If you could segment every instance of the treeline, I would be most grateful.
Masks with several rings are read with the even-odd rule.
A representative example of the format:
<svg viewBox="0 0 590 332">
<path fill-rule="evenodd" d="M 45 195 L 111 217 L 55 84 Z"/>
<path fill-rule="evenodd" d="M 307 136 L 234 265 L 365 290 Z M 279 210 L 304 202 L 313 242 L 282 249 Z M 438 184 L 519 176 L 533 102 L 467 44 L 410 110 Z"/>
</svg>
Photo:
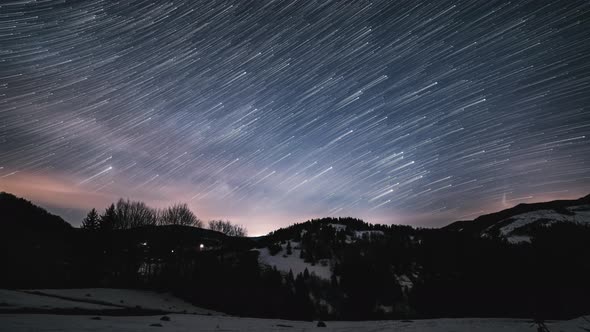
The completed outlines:
<svg viewBox="0 0 590 332">
<path fill-rule="evenodd" d="M 295 253 L 305 262 L 312 266 L 319 265 L 331 269 L 330 280 L 310 277 L 307 268 L 302 274 L 294 275 L 290 273 L 286 274 L 283 281 L 284 285 L 291 285 L 294 276 L 295 284 L 291 287 L 296 297 L 312 299 L 301 303 L 302 308 L 306 308 L 321 319 L 344 319 L 352 320 L 375 319 L 399 319 L 415 317 L 416 313 L 408 305 L 409 288 L 404 289 L 397 279 L 415 272 L 416 247 L 420 244 L 411 237 L 416 234 L 416 230 L 406 226 L 374 225 L 355 218 L 323 218 L 312 220 L 273 232 L 266 239 L 270 255 L 288 256 Z"/>
<path fill-rule="evenodd" d="M 103 213 L 99 215 L 96 209 L 92 208 L 82 222 L 81 228 L 93 231 L 125 230 L 147 226 L 178 225 L 204 228 L 205 224 L 191 210 L 186 203 L 177 203 L 171 206 L 161 209 L 152 208 L 143 202 L 126 199 L 121 199 L 107 207 Z M 231 223 L 230 221 L 218 220 L 212 220 L 207 223 L 209 229 L 223 233 L 229 236 L 245 237 L 247 234 L 247 230 L 244 226 Z"/>
<path fill-rule="evenodd" d="M 317 288 L 317 281 L 308 281 L 306 291 L 310 293 L 312 311 L 321 317 L 322 308 L 331 308 L 328 318 L 363 319 L 391 319 L 447 317 L 525 317 L 551 319 L 568 319 L 588 313 L 588 299 L 590 295 L 590 245 L 590 225 L 559 222 L 536 229 L 530 243 L 513 244 L 502 238 L 488 238 L 464 232 L 435 229 L 415 229 L 405 226 L 364 225 L 352 218 L 325 218 L 310 221 L 273 232 L 263 240 L 271 255 L 287 257 L 293 253 L 309 264 L 330 266 L 332 275 L 329 283 Z M 283 275 L 283 284 L 290 285 L 290 275 Z"/>
<path fill-rule="evenodd" d="M 513 244 L 502 238 L 483 238 L 477 234 L 449 229 L 416 229 L 406 226 L 371 225 L 354 218 L 328 218 L 313 220 L 276 231 L 267 236 L 256 238 L 222 235 L 240 235 L 228 220 L 207 222 L 209 229 L 191 226 L 206 224 L 190 222 L 186 227 L 187 214 L 199 219 L 182 203 L 162 210 L 151 209 L 141 202 L 122 200 L 111 205 L 100 214 L 93 209 L 84 221 L 85 229 L 75 228 L 27 201 L 8 194 L 0 194 L 0 259 L 3 263 L 0 288 L 83 288 L 88 287 L 141 288 L 171 292 L 198 305 L 237 315 L 294 319 L 345 319 L 349 320 L 454 317 L 522 317 L 546 319 L 567 319 L 588 314 L 590 291 L 590 226 L 578 223 L 558 222 L 536 229 L 529 243 Z M 315 276 L 311 269 L 296 274 L 259 265 L 259 253 L 266 249 L 275 256 L 311 266 L 329 268 L 330 274 L 322 277 Z"/>
</svg>

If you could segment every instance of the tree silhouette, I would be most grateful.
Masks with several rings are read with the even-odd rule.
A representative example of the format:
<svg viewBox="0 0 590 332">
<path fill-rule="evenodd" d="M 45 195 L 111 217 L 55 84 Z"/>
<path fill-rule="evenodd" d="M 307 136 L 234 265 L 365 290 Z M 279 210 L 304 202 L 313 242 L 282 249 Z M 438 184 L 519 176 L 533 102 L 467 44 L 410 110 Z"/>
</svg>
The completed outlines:
<svg viewBox="0 0 590 332">
<path fill-rule="evenodd" d="M 181 204 L 176 204 L 170 207 L 164 209 L 159 212 L 158 221 L 159 225 L 178 225 L 199 227 L 203 227 L 203 222 L 197 218 L 193 212 L 191 211 L 186 203 Z"/>
<path fill-rule="evenodd" d="M 144 202 L 138 201 L 133 201 L 120 199 L 115 205 L 116 217 L 115 229 L 129 229 L 144 226 L 153 225 L 157 225 L 157 211 L 154 209 L 147 206 Z"/>
<path fill-rule="evenodd" d="M 99 216 L 95 208 L 92 208 L 82 222 L 82 228 L 94 231 L 99 229 Z"/>
<path fill-rule="evenodd" d="M 230 221 L 216 220 L 210 220 L 209 223 L 209 229 L 223 233 L 229 236 L 244 237 L 247 235 L 247 231 L 245 227 L 241 225 L 232 224 Z"/>
<path fill-rule="evenodd" d="M 115 225 L 118 223 L 117 220 L 117 215 L 114 204 L 111 204 L 100 217 L 98 223 L 98 228 L 101 230 L 106 231 L 110 230 L 115 229 Z"/>
</svg>

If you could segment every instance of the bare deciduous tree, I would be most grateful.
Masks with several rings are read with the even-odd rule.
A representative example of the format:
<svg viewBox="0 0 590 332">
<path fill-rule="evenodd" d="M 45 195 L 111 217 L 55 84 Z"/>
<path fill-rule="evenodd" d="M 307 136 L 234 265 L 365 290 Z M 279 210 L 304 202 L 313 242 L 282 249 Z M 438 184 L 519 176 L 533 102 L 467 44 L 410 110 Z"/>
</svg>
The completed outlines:
<svg viewBox="0 0 590 332">
<path fill-rule="evenodd" d="M 159 212 L 159 217 L 158 217 L 160 225 L 180 225 L 187 226 L 202 227 L 203 225 L 202 221 L 197 218 L 195 214 L 191 211 L 186 203 L 181 204 L 176 204 L 170 207 L 164 209 Z"/>
<path fill-rule="evenodd" d="M 247 235 L 247 231 L 245 227 L 241 225 L 233 224 L 229 221 L 219 220 L 212 220 L 208 222 L 209 229 L 223 233 L 229 236 L 245 237 Z"/>
<path fill-rule="evenodd" d="M 116 219 L 117 221 L 113 228 L 116 229 L 127 229 L 151 225 L 156 225 L 157 221 L 157 213 L 155 209 L 151 208 L 141 201 L 133 201 L 120 199 L 115 206 Z"/>
</svg>

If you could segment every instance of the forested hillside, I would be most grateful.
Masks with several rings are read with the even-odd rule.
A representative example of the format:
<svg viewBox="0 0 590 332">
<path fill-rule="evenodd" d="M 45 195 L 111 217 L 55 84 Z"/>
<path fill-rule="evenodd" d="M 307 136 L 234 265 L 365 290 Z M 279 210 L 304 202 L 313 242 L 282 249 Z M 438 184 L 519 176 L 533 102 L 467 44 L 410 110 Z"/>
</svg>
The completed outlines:
<svg viewBox="0 0 590 332">
<path fill-rule="evenodd" d="M 463 222 L 441 229 L 417 229 L 409 226 L 373 225 L 354 218 L 322 218 L 292 225 L 258 238 L 232 236 L 206 229 L 181 224 L 150 224 L 142 226 L 73 228 L 61 219 L 30 203 L 6 193 L 0 194 L 3 274 L 0 274 L 0 288 L 116 287 L 169 291 L 199 306 L 242 316 L 290 318 L 289 319 L 386 319 L 386 318 L 466 317 L 570 318 L 589 313 L 588 299 L 590 298 L 590 229 L 584 221 L 536 219 L 526 224 L 528 241 L 512 241 L 503 234 L 484 231 L 495 224 L 478 225 L 481 221 Z M 551 210 L 551 213 L 567 211 L 580 215 L 586 211 L 585 198 L 559 207 L 561 210 L 554 212 L 555 203 L 519 209 L 515 213 L 505 213 L 498 219 L 505 226 L 504 220 L 523 213 Z M 99 220 L 109 217 L 108 210 L 96 217 Z"/>
</svg>

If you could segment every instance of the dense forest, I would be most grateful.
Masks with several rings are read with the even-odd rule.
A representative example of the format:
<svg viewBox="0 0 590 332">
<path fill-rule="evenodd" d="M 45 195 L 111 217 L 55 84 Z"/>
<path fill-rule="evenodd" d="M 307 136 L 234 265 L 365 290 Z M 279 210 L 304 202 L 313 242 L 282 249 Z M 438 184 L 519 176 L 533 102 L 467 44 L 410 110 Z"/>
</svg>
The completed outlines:
<svg viewBox="0 0 590 332">
<path fill-rule="evenodd" d="M 296 319 L 376 319 L 454 317 L 520 317 L 550 319 L 570 318 L 590 313 L 590 228 L 586 224 L 566 222 L 552 223 L 534 228 L 531 241 L 512 243 L 499 236 L 481 236 L 482 230 L 490 228 L 465 227 L 465 222 L 440 229 L 424 229 L 393 225 L 373 225 L 354 218 L 326 218 L 312 220 L 274 231 L 263 237 L 247 238 L 243 227 L 220 221 L 209 222 L 209 229 L 182 204 L 161 210 L 153 210 L 141 203 L 122 200 L 106 208 L 103 213 L 91 210 L 80 228 L 74 228 L 66 222 L 25 200 L 6 193 L 0 193 L 0 249 L 3 266 L 0 281 L 1 288 L 61 288 L 90 287 L 139 288 L 171 292 L 198 305 L 236 315 Z M 304 270 L 298 271 L 264 264 L 264 260 L 295 262 Z M 588 204 L 587 197 L 575 204 Z M 313 272 L 322 270 L 330 274 L 320 275 Z"/>
</svg>

